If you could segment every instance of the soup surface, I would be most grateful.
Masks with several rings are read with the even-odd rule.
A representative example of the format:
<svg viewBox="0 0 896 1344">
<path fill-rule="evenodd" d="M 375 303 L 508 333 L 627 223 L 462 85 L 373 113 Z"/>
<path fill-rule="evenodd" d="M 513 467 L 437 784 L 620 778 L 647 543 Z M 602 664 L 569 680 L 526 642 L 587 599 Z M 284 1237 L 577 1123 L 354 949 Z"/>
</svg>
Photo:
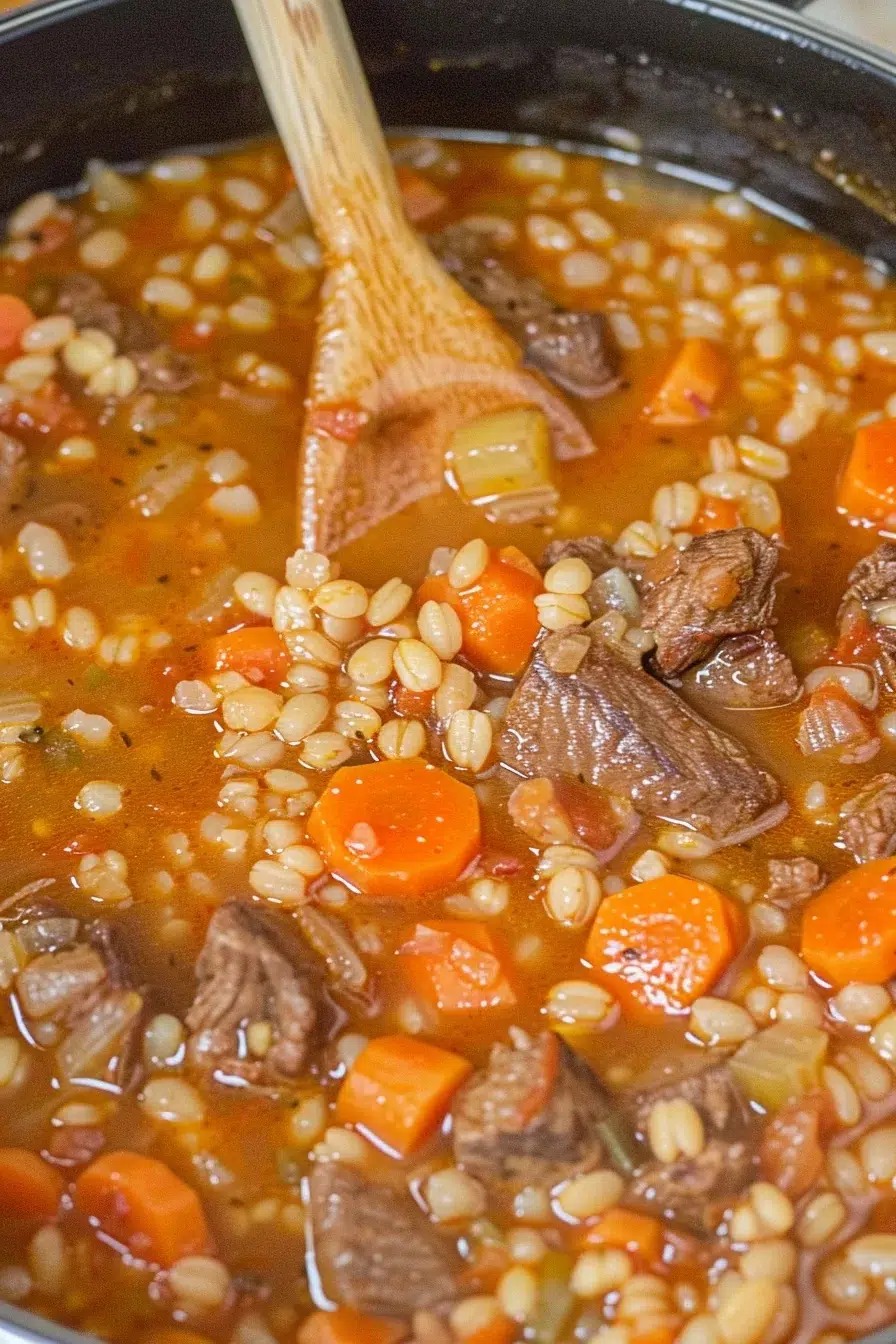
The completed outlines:
<svg viewBox="0 0 896 1344">
<path fill-rule="evenodd" d="M 281 153 L 273 144 L 208 158 L 183 153 L 126 179 L 95 163 L 78 198 L 32 197 L 11 217 L 0 259 L 0 804 L 5 840 L 0 949 L 0 1297 L 106 1339 L 153 1344 L 600 1342 L 604 1344 L 835 1344 L 896 1318 L 896 858 L 896 551 L 884 534 L 896 510 L 896 296 L 885 278 L 831 244 L 766 216 L 744 200 L 551 149 L 409 141 L 395 145 L 407 210 L 464 284 L 516 326 L 532 361 L 565 377 L 581 336 L 604 395 L 574 399 L 596 451 L 573 462 L 549 462 L 537 413 L 518 411 L 452 446 L 451 479 L 492 476 L 477 505 L 451 488 L 380 524 L 334 559 L 294 549 L 296 459 L 322 263 Z"/>
</svg>

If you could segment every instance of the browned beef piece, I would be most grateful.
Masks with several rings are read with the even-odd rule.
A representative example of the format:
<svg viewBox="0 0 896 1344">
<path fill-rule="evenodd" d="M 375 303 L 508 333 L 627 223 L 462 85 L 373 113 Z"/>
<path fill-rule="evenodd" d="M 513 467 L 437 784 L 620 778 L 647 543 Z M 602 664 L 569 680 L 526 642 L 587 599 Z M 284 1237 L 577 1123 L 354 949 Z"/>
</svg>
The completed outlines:
<svg viewBox="0 0 896 1344">
<path fill-rule="evenodd" d="M 593 629 L 558 632 L 545 637 L 511 700 L 498 746 L 500 761 L 522 776 L 555 779 L 569 776 L 630 799 L 639 813 L 685 824 L 718 841 L 730 843 L 775 824 L 785 811 L 777 781 L 756 763 L 738 742 L 706 722 L 671 690 L 631 663 L 617 648 L 602 640 Z"/>
<path fill-rule="evenodd" d="M 757 632 L 770 622 L 774 599 L 774 579 L 778 558 L 778 547 L 753 529 L 744 527 L 718 531 L 695 537 L 683 551 L 669 546 L 646 568 L 642 596 L 641 626 L 655 634 L 656 648 L 650 659 L 663 677 L 675 676 L 710 655 L 727 636 Z"/>
<path fill-rule="evenodd" d="M 883 542 L 871 553 L 856 564 L 848 578 L 848 584 L 837 615 L 841 635 L 848 635 L 855 629 L 856 623 L 864 618 L 870 619 L 880 654 L 880 663 L 885 678 L 891 690 L 896 688 L 896 627 L 877 622 L 876 618 L 883 606 L 896 601 L 896 542 Z"/>
<path fill-rule="evenodd" d="M 459 1274 L 462 1266 L 453 1243 L 441 1235 L 409 1196 L 371 1180 L 356 1170 L 336 1161 L 316 1162 L 309 1181 L 313 1254 L 325 1293 L 340 1304 L 368 1314 L 408 1319 L 419 1310 L 446 1315 L 460 1295 Z"/>
<path fill-rule="evenodd" d="M 550 1186 L 599 1166 L 604 1158 L 631 1168 L 635 1158 L 621 1150 L 616 1140 L 612 1099 L 586 1063 L 551 1031 L 533 1037 L 514 1029 L 511 1044 L 495 1044 L 487 1066 L 471 1078 L 456 1097 L 452 1123 L 455 1159 L 490 1187 L 509 1185 Z"/>
<path fill-rule="evenodd" d="M 62 280 L 57 295 L 56 310 L 70 315 L 78 328 L 94 328 L 104 331 L 115 341 L 118 353 L 132 357 L 140 374 L 140 388 L 145 391 L 178 392 L 190 387 L 196 380 L 194 363 L 188 356 L 174 350 L 163 341 L 162 332 L 154 319 L 133 308 L 110 299 L 104 286 L 94 277 L 76 272 Z"/>
<path fill-rule="evenodd" d="M 526 362 L 546 375 L 551 381 L 573 395 L 593 399 L 604 396 L 619 386 L 618 355 L 602 313 L 566 310 L 550 298 L 537 279 L 518 276 L 491 252 L 486 236 L 456 223 L 430 241 L 442 265 L 474 299 L 481 303 L 522 347 Z"/>
<path fill-rule="evenodd" d="M 859 863 L 891 856 L 896 850 L 896 775 L 884 773 L 877 776 L 842 807 L 840 815 L 839 841 Z"/>
<path fill-rule="evenodd" d="M 11 513 L 20 506 L 27 494 L 32 478 L 32 471 L 28 454 L 24 445 L 16 438 L 0 430 L 0 522 L 6 521 Z"/>
<path fill-rule="evenodd" d="M 55 1051 L 60 1074 L 65 1080 L 92 1079 L 127 1087 L 136 1079 L 136 1042 L 144 1005 L 143 995 L 134 988 L 128 966 L 111 928 L 101 920 L 85 926 L 47 907 L 23 913 L 17 931 L 24 947 L 32 950 L 47 947 L 28 961 L 16 978 L 16 993 L 25 1018 L 54 1023 L 63 1030 Z"/>
<path fill-rule="evenodd" d="M 267 918 L 246 905 L 232 900 L 214 912 L 196 968 L 199 989 L 185 1019 L 189 1031 L 188 1056 L 194 1065 L 212 1070 L 221 1081 L 236 1078 L 255 1084 L 270 1084 L 297 1077 L 307 1065 L 311 1048 L 318 1034 L 322 1009 L 327 1007 L 315 969 L 297 946 L 290 947 Z M 244 1034 L 252 1023 L 268 1022 L 272 1030 L 272 1043 L 262 1060 L 248 1053 Z"/>
<path fill-rule="evenodd" d="M 688 681 L 704 700 L 728 709 L 759 709 L 772 708 L 791 703 L 800 694 L 800 685 L 789 657 L 785 654 L 771 629 L 765 628 L 757 632 L 727 637 L 708 661 L 688 674 Z"/>
<path fill-rule="evenodd" d="M 690 1102 L 702 1117 L 706 1138 L 704 1149 L 696 1158 L 681 1158 L 667 1164 L 651 1158 L 634 1177 L 627 1196 L 633 1203 L 699 1232 L 712 1231 L 722 1211 L 755 1176 L 758 1133 L 746 1103 L 723 1058 L 718 1053 L 707 1059 L 704 1051 L 691 1057 L 674 1058 L 649 1071 L 634 1087 L 618 1095 L 638 1136 L 645 1140 L 650 1113 L 657 1102 L 681 1098 Z"/>
<path fill-rule="evenodd" d="M 824 884 L 824 874 L 817 862 L 805 856 L 785 859 L 769 859 L 768 864 L 768 879 L 767 896 L 770 901 L 785 908 L 791 908 L 804 902 Z"/>
</svg>

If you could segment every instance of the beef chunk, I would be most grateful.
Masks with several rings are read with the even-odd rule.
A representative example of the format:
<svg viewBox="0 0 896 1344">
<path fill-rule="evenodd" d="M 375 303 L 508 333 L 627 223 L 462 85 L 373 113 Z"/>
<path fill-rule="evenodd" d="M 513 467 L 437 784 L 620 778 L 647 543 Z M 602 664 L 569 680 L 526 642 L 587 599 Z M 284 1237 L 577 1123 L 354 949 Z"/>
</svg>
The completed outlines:
<svg viewBox="0 0 896 1344">
<path fill-rule="evenodd" d="M 891 856 L 896 850 L 896 775 L 884 773 L 876 777 L 842 807 L 840 815 L 839 841 L 853 856 L 858 863 Z"/>
<path fill-rule="evenodd" d="M 323 994 L 314 969 L 297 948 L 291 950 L 266 918 L 241 902 L 232 901 L 219 908 L 212 917 L 196 968 L 198 991 L 185 1019 L 189 1031 L 188 1056 L 195 1065 L 212 1070 L 224 1081 L 235 1078 L 251 1083 L 268 1084 L 297 1077 L 307 1065 L 310 1050 L 317 1033 Z M 272 1042 L 263 1059 L 251 1057 L 245 1044 L 245 1031 L 252 1023 L 268 1022 L 272 1030 Z"/>
<path fill-rule="evenodd" d="M 57 292 L 56 310 L 69 314 L 79 329 L 92 328 L 104 331 L 115 341 L 118 353 L 132 357 L 140 375 L 140 391 L 179 392 L 194 384 L 197 378 L 193 362 L 188 356 L 174 350 L 163 340 L 161 329 L 155 320 L 133 308 L 110 299 L 105 288 L 95 277 L 77 273 L 64 278 Z"/>
<path fill-rule="evenodd" d="M 884 542 L 855 565 L 848 578 L 848 584 L 838 612 L 838 621 L 842 638 L 854 638 L 866 621 L 870 621 L 882 671 L 891 690 L 896 689 L 896 628 L 879 618 L 888 616 L 896 599 L 896 543 Z"/>
<path fill-rule="evenodd" d="M 6 521 L 11 513 L 20 505 L 26 496 L 32 479 L 32 470 L 26 448 L 18 439 L 0 430 L 0 522 Z"/>
<path fill-rule="evenodd" d="M 594 400 L 607 394 L 619 385 L 617 353 L 603 316 L 598 313 L 566 310 L 551 299 L 537 280 L 516 275 L 490 252 L 487 238 L 461 224 L 448 227 L 430 242 L 442 265 L 474 299 L 481 303 L 522 347 L 526 362 L 546 375 L 555 384 L 573 395 Z"/>
<path fill-rule="evenodd" d="M 642 599 L 641 625 L 656 636 L 656 648 L 651 658 L 658 672 L 665 677 L 675 676 L 710 655 L 726 637 L 756 632 L 769 624 L 774 600 L 773 581 L 778 559 L 777 546 L 753 529 L 744 527 L 718 531 L 695 537 L 683 551 L 669 546 L 647 568 Z"/>
<path fill-rule="evenodd" d="M 310 1178 L 310 1206 L 314 1259 L 325 1293 L 340 1304 L 364 1313 L 407 1319 L 420 1310 L 445 1315 L 458 1298 L 461 1263 L 453 1244 L 440 1235 L 409 1196 L 372 1181 L 356 1170 L 334 1161 L 316 1163 Z"/>
<path fill-rule="evenodd" d="M 708 724 L 671 690 L 631 663 L 616 647 L 602 640 L 592 627 L 591 631 L 558 632 L 545 637 L 511 700 L 498 746 L 501 761 L 522 776 L 558 779 L 566 775 L 630 799 L 639 813 L 685 824 L 719 841 L 730 843 L 775 824 L 785 810 L 777 782 L 753 760 L 737 741 Z"/>
<path fill-rule="evenodd" d="M 688 681 L 702 698 L 724 709 L 767 709 L 791 703 L 800 694 L 800 685 L 789 658 L 783 651 L 771 629 L 765 628 L 757 632 L 727 637 L 721 644 L 712 658 L 689 675 Z"/>
<path fill-rule="evenodd" d="M 43 945 L 49 947 L 28 961 L 16 978 L 16 993 L 25 1018 L 54 1024 L 61 1030 L 55 1053 L 59 1071 L 64 1080 L 95 1079 L 122 1087 L 130 1086 L 136 1077 L 135 1050 L 144 1003 L 143 995 L 134 988 L 128 967 L 111 928 L 102 921 L 83 926 L 48 907 L 22 912 L 17 931 L 23 946 L 34 948 Z"/>
<path fill-rule="evenodd" d="M 610 1137 L 610 1160 L 619 1160 L 621 1154 L 608 1125 L 613 1114 L 610 1096 L 590 1069 L 554 1032 L 544 1032 L 534 1038 L 514 1029 L 511 1045 L 495 1044 L 487 1067 L 473 1076 L 457 1096 L 453 1113 L 453 1140 L 456 1160 L 491 1187 L 503 1184 L 549 1186 L 600 1166 Z"/>
<path fill-rule="evenodd" d="M 820 867 L 813 859 L 803 857 L 784 859 L 770 859 L 768 863 L 768 879 L 767 896 L 770 901 L 785 908 L 791 908 L 804 902 L 824 884 L 824 875 Z"/>
<path fill-rule="evenodd" d="M 822 752 L 836 753 L 839 761 L 845 764 L 859 764 L 867 762 L 877 753 L 880 747 L 876 721 L 870 713 L 850 697 L 846 690 L 832 680 L 819 686 L 811 693 L 805 707 L 800 713 L 797 743 L 802 753 L 807 756 Z"/>
<path fill-rule="evenodd" d="M 682 1157 L 668 1164 L 652 1159 L 639 1169 L 631 1184 L 629 1197 L 634 1203 L 701 1233 L 713 1230 L 723 1210 L 755 1176 L 756 1135 L 748 1107 L 722 1056 L 716 1055 L 707 1060 L 704 1053 L 670 1060 L 644 1076 L 634 1088 L 619 1095 L 637 1133 L 645 1140 L 650 1113 L 657 1102 L 681 1098 L 692 1103 L 703 1121 L 706 1139 L 703 1151 L 695 1158 Z"/>
</svg>

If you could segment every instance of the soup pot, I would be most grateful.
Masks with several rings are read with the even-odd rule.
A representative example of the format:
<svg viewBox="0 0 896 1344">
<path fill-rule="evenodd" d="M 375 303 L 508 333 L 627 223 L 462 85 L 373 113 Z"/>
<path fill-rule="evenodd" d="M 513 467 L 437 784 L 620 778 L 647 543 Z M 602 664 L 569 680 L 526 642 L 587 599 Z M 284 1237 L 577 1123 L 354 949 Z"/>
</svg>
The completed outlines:
<svg viewBox="0 0 896 1344">
<path fill-rule="evenodd" d="M 896 60 L 764 0 L 345 0 L 382 117 L 389 126 L 557 142 L 725 190 L 735 185 L 762 207 L 834 236 L 878 265 L 896 267 Z M 257 135 L 271 125 L 229 0 L 47 0 L 0 17 L 0 215 L 37 189 L 76 186 L 89 157 L 126 165 L 184 145 L 206 145 Z M 0 1343 L 46 1340 L 77 1342 L 81 1335 L 0 1304 Z M 873 1337 L 874 1344 L 896 1344 L 895 1326 Z"/>
</svg>

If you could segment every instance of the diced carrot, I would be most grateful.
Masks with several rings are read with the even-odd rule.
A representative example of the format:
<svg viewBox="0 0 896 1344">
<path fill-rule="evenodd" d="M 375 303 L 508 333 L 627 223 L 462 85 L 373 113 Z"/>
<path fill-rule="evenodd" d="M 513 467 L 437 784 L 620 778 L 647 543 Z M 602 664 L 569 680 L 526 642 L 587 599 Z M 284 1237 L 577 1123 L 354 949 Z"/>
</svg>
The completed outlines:
<svg viewBox="0 0 896 1344">
<path fill-rule="evenodd" d="M 808 902 L 802 911 L 801 954 L 809 967 L 831 985 L 840 988 L 851 982 L 883 984 L 896 974 L 896 856 L 863 863 L 841 876 Z"/>
<path fill-rule="evenodd" d="M 211 322 L 196 321 L 192 322 L 187 321 L 177 325 L 171 333 L 170 342 L 177 350 L 190 351 L 204 349 L 217 334 L 217 325 Z"/>
<path fill-rule="evenodd" d="M 837 497 L 837 507 L 852 516 L 875 521 L 884 519 L 896 512 L 896 417 L 863 426 L 857 430 L 850 455 L 840 482 Z"/>
<path fill-rule="evenodd" d="M 880 647 L 874 626 L 865 612 L 860 610 L 848 614 L 842 623 L 839 638 L 831 653 L 832 661 L 838 663 L 873 663 L 880 654 Z"/>
<path fill-rule="evenodd" d="M 107 1237 L 125 1247 L 134 1258 L 168 1267 L 184 1256 L 207 1253 L 211 1247 L 211 1238 L 201 1203 L 196 1193 L 163 1162 L 132 1152 L 114 1151 L 101 1155 L 79 1175 L 75 1188 L 75 1206 Z"/>
<path fill-rule="evenodd" d="M 670 875 L 637 884 L 605 898 L 600 906 L 587 942 L 586 957 L 591 964 L 593 977 L 617 998 L 625 1014 L 633 1020 L 650 1022 L 663 1013 L 681 1013 L 716 982 L 736 952 L 738 915 L 731 902 L 710 884 L 677 875 Z"/>
<path fill-rule="evenodd" d="M 35 321 L 35 316 L 26 302 L 17 296 L 0 292 L 0 355 L 7 356 L 17 351 L 20 347 L 20 339 L 25 329 Z"/>
<path fill-rule="evenodd" d="M 455 881 L 480 850 L 480 821 L 478 800 L 473 789 L 434 766 L 417 759 L 383 761 L 360 766 L 345 766 L 336 772 L 309 815 L 308 835 L 326 859 L 331 869 L 369 897 L 416 898 L 440 889 Z"/>
<path fill-rule="evenodd" d="M 699 424 L 707 417 L 722 391 L 727 375 L 727 364 L 718 346 L 705 338 L 693 338 L 685 341 L 648 406 L 645 413 L 654 424 L 665 426 L 685 426 Z"/>
<path fill-rule="evenodd" d="M 278 633 L 269 626 L 245 626 L 208 640 L 203 649 L 205 665 L 209 671 L 237 671 L 253 683 L 272 687 L 281 684 L 291 663 L 290 655 Z"/>
<path fill-rule="evenodd" d="M 612 1207 L 599 1217 L 597 1222 L 586 1229 L 583 1241 L 588 1246 L 611 1246 L 627 1250 L 640 1256 L 644 1262 L 650 1264 L 659 1260 L 663 1243 L 663 1227 L 659 1219 L 618 1207 Z"/>
<path fill-rule="evenodd" d="M 395 170 L 405 215 L 412 224 L 422 223 L 440 212 L 447 205 L 448 198 L 446 194 L 422 175 L 406 165 L 397 165 Z"/>
<path fill-rule="evenodd" d="M 389 695 L 390 701 L 396 713 L 404 717 L 426 719 L 432 711 L 433 697 L 433 691 L 415 692 L 404 686 L 399 681 L 395 680 L 390 687 Z"/>
<path fill-rule="evenodd" d="M 472 1333 L 463 1337 L 466 1344 L 510 1344 L 521 1335 L 521 1327 L 508 1317 L 498 1313 L 495 1317 Z"/>
<path fill-rule="evenodd" d="M 416 924 L 408 933 L 400 952 L 409 981 L 420 996 L 439 1010 L 448 1014 L 460 1014 L 492 1008 L 510 1008 L 518 1001 L 507 967 L 509 959 L 504 948 L 484 923 L 469 921 L 429 921 Z"/>
<path fill-rule="evenodd" d="M 337 1116 L 340 1122 L 364 1127 L 379 1141 L 401 1156 L 407 1156 L 435 1131 L 445 1115 L 452 1096 L 471 1070 L 471 1064 L 463 1056 L 409 1036 L 397 1035 L 372 1039 L 349 1069 L 338 1095 Z"/>
<path fill-rule="evenodd" d="M 461 591 L 452 587 L 446 576 L 429 576 L 418 591 L 418 604 L 431 600 L 448 603 L 459 613 L 463 633 L 463 652 L 473 665 L 485 672 L 510 676 L 520 674 L 528 660 L 539 631 L 539 623 L 534 598 L 543 591 L 541 576 L 528 559 L 515 546 L 492 551 L 486 569 L 471 586 Z"/>
<path fill-rule="evenodd" d="M 56 1217 L 64 1183 L 58 1172 L 37 1154 L 25 1149 L 10 1147 L 0 1149 L 0 1211 L 5 1217 L 45 1221 Z"/>
<path fill-rule="evenodd" d="M 407 1335 L 406 1326 L 400 1321 L 366 1315 L 347 1307 L 339 1307 L 333 1311 L 315 1311 L 303 1322 L 297 1333 L 298 1344 L 396 1344 Z"/>
<path fill-rule="evenodd" d="M 677 1328 L 660 1325 L 641 1332 L 635 1332 L 632 1336 L 632 1344 L 674 1344 L 679 1332 Z"/>
<path fill-rule="evenodd" d="M 703 500 L 700 510 L 688 529 L 692 534 L 699 535 L 718 530 L 727 530 L 741 526 L 742 521 L 736 501 L 706 496 Z"/>
</svg>

